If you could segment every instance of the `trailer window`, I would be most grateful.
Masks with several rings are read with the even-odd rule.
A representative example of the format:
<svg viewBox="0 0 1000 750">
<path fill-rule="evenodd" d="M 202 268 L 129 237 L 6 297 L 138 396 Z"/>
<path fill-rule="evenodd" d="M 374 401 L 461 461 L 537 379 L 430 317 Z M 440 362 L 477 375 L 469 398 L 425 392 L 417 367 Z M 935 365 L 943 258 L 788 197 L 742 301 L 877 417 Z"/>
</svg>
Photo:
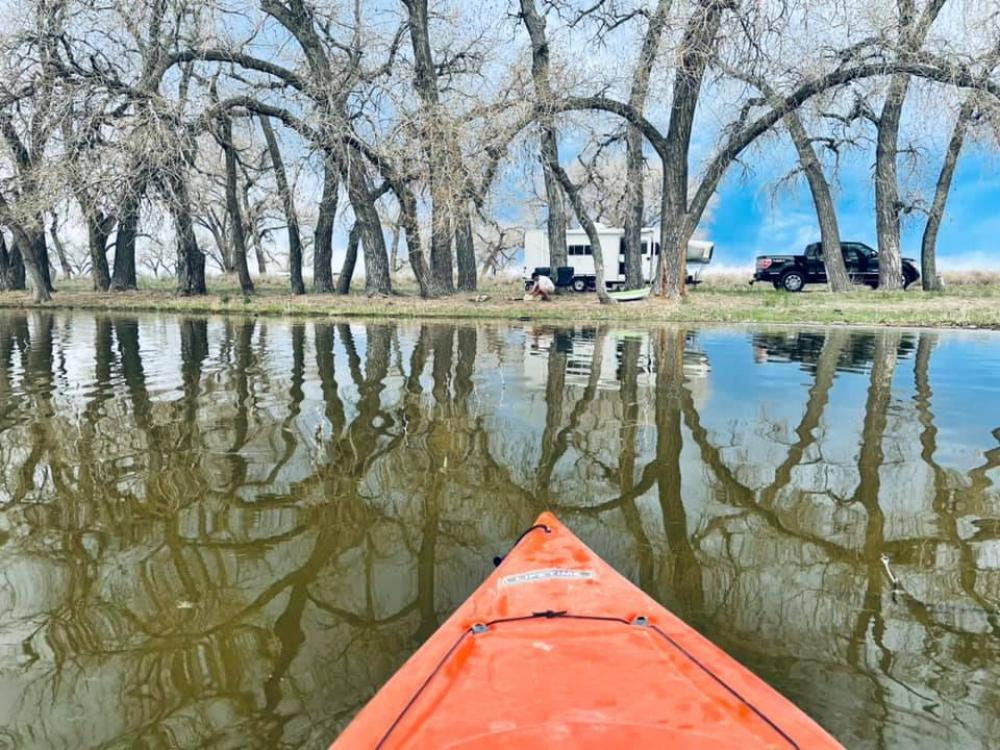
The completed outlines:
<svg viewBox="0 0 1000 750">
<path fill-rule="evenodd" d="M 583 256 L 592 255 L 592 250 L 590 245 L 569 245 L 567 249 L 568 256 Z"/>
<path fill-rule="evenodd" d="M 649 245 L 645 240 L 641 244 L 641 255 L 645 256 L 649 254 Z M 626 243 L 623 237 L 619 244 L 619 251 L 623 256 L 626 251 Z"/>
</svg>

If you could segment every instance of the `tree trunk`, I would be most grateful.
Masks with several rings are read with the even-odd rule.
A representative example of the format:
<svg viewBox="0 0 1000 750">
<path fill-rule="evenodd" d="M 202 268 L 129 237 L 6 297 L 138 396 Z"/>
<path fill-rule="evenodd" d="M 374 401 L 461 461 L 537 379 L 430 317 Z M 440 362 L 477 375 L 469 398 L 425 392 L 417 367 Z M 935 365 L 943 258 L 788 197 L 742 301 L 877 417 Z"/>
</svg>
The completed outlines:
<svg viewBox="0 0 1000 750">
<path fill-rule="evenodd" d="M 453 226 L 456 222 L 453 212 L 454 195 L 448 180 L 458 179 L 462 172 L 453 161 L 458 150 L 451 141 L 455 136 L 448 126 L 445 113 L 440 109 L 436 70 L 429 39 L 428 0 L 402 0 L 408 12 L 408 23 L 414 60 L 414 86 L 423 106 L 422 138 L 428 165 L 428 178 L 431 201 L 431 224 L 430 267 L 432 284 L 437 294 L 450 294 L 454 292 L 452 248 Z"/>
<path fill-rule="evenodd" d="M 557 269 L 568 265 L 566 233 L 568 224 L 567 213 L 558 179 L 551 171 L 547 165 L 551 163 L 558 163 L 558 142 L 554 126 L 543 126 L 540 149 L 543 166 L 543 176 L 545 184 L 547 208 L 546 227 L 549 249 L 549 263 L 553 274 L 557 274 Z"/>
<path fill-rule="evenodd" d="M 627 289 L 638 289 L 644 285 L 641 246 L 641 233 L 643 221 L 643 209 L 644 197 L 643 172 L 642 136 L 636 128 L 629 126 L 626 135 L 626 178 L 624 243 L 625 285 Z"/>
<path fill-rule="evenodd" d="M 32 251 L 39 274 L 48 292 L 54 292 L 51 270 L 52 269 L 44 227 L 43 218 L 40 214 L 36 219 L 32 228 L 28 230 Z"/>
<path fill-rule="evenodd" d="M 286 220 L 288 234 L 290 279 L 292 293 L 297 295 L 305 294 L 305 288 L 302 276 L 302 247 L 294 200 L 290 190 L 279 146 L 268 117 L 261 115 L 260 120 L 270 155 L 275 175 L 276 184 L 283 204 Z"/>
<path fill-rule="evenodd" d="M 602 304 L 613 304 L 614 300 L 609 296 L 606 285 L 602 246 L 596 227 L 587 212 L 582 199 L 579 194 L 579 189 L 571 181 L 563 168 L 557 164 L 550 164 L 549 166 L 569 200 L 578 220 L 585 231 L 591 244 L 592 254 L 595 270 L 596 290 L 598 298 Z"/>
<path fill-rule="evenodd" d="M 244 180 L 241 193 L 241 198 L 244 216 L 251 243 L 254 251 L 259 275 L 264 277 L 267 273 L 267 260 L 261 239 L 261 235 L 257 228 L 257 222 L 253 212 L 249 198 L 249 193 L 252 186 L 248 178 Z"/>
<path fill-rule="evenodd" d="M 340 274 L 337 281 L 336 290 L 336 294 L 347 295 L 350 291 L 350 287 L 356 265 L 358 246 L 360 239 L 360 227 L 358 222 L 355 222 L 349 233 L 346 253 Z"/>
<path fill-rule="evenodd" d="M 129 195 L 122 204 L 115 244 L 115 252 L 110 289 L 114 291 L 133 290 L 137 288 L 136 268 L 136 243 L 142 195 L 141 190 Z"/>
<path fill-rule="evenodd" d="M 425 299 L 434 296 L 422 247 L 419 224 L 417 218 L 417 205 L 416 198 L 411 189 L 405 185 L 396 192 L 400 203 L 400 222 L 406 235 L 407 249 L 409 261 L 420 290 L 420 296 Z"/>
<path fill-rule="evenodd" d="M 339 166 L 331 156 L 327 155 L 324 158 L 324 175 L 322 196 L 319 205 L 314 237 L 313 274 L 314 291 L 321 293 L 334 292 L 332 268 L 332 238 L 338 200 L 339 184 L 338 174 Z"/>
<path fill-rule="evenodd" d="M 910 81 L 909 74 L 895 74 L 890 80 L 882 110 L 876 122 L 877 129 L 875 181 L 876 225 L 879 248 L 879 289 L 896 290 L 902 288 L 904 281 L 902 270 L 900 235 L 900 207 L 897 167 L 899 130 L 902 112 Z M 897 0 L 898 20 L 898 37 L 902 52 L 915 53 L 922 47 L 930 29 L 947 0 L 930 0 L 919 14 L 914 0 Z"/>
<path fill-rule="evenodd" d="M 454 286 L 451 241 L 452 234 L 450 209 L 446 192 L 442 183 L 438 168 L 430 167 L 430 174 L 432 207 L 430 251 L 431 281 L 437 295 L 451 294 L 455 291 Z"/>
<path fill-rule="evenodd" d="M 44 272 L 37 253 L 38 245 L 35 240 L 38 231 L 30 231 L 17 224 L 12 224 L 11 229 L 14 236 L 14 243 L 19 248 L 28 279 L 31 281 L 33 298 L 34 302 L 46 302 L 52 299 L 51 294 L 52 290 L 48 282 L 47 258 L 46 257 Z M 42 236 L 42 245 L 44 245 L 44 230 Z"/>
<path fill-rule="evenodd" d="M 954 126 L 937 182 L 934 196 L 922 237 L 921 262 L 922 288 L 927 291 L 939 291 L 942 287 L 936 268 L 936 243 L 952 182 L 969 123 L 973 118 L 975 107 L 970 97 L 964 102 Z"/>
<path fill-rule="evenodd" d="M 347 167 L 347 178 L 349 198 L 357 221 L 360 225 L 360 231 L 365 263 L 365 287 L 367 295 L 388 294 L 392 292 L 388 263 L 388 256 L 380 219 L 374 203 L 366 174 L 362 155 L 351 152 Z"/>
<path fill-rule="evenodd" d="M 105 214 L 99 210 L 95 212 L 86 212 L 86 220 L 88 232 L 88 244 L 91 263 L 91 272 L 94 291 L 109 291 L 111 280 L 107 257 L 107 245 L 111 230 L 114 225 L 114 217 Z"/>
<path fill-rule="evenodd" d="M 58 220 L 56 214 L 53 212 L 50 217 L 50 231 L 62 272 L 67 279 L 71 278 L 73 274 L 73 270 L 66 253 L 65 247 L 58 235 L 57 230 L 57 226 Z"/>
<path fill-rule="evenodd" d="M 398 259 L 398 255 L 401 236 L 401 227 L 398 218 L 391 231 L 392 237 L 390 244 L 389 254 L 390 272 L 395 280 L 395 274 L 401 269 Z"/>
<path fill-rule="evenodd" d="M 230 117 L 222 117 L 220 124 L 221 135 L 220 142 L 224 153 L 226 174 L 226 202 L 232 241 L 233 257 L 243 295 L 253 294 L 254 286 L 248 270 L 245 230 L 240 204 L 237 177 L 237 158 L 235 146 L 232 139 L 232 122 Z"/>
<path fill-rule="evenodd" d="M 671 197 L 666 184 L 669 179 L 664 169 L 664 181 L 661 203 L 661 216 L 660 225 L 661 249 L 657 267 L 657 278 L 653 288 L 659 294 L 673 300 L 680 299 L 685 292 L 687 246 L 695 228 L 688 213 L 675 203 L 677 196 Z"/>
<path fill-rule="evenodd" d="M 7 291 L 24 290 L 26 286 L 25 281 L 25 268 L 20 249 L 16 241 L 12 245 L 9 251 L 3 233 L 0 231 L 0 291 Z"/>
<path fill-rule="evenodd" d="M 875 184 L 876 225 L 879 255 L 879 288 L 883 290 L 896 290 L 902 288 L 903 283 L 900 240 L 900 213 L 897 166 L 898 140 L 902 110 L 910 79 L 907 75 L 892 76 L 877 128 Z"/>
<path fill-rule="evenodd" d="M 255 254 L 255 258 L 257 263 L 259 275 L 264 276 L 267 274 L 267 261 L 260 235 L 251 223 L 250 225 L 252 242 Z"/>
<path fill-rule="evenodd" d="M 835 205 L 820 161 L 809 138 L 797 110 L 785 116 L 785 121 L 799 157 L 800 163 L 808 181 L 820 228 L 823 253 L 823 260 L 830 289 L 834 292 L 845 292 L 851 288 L 851 282 L 848 276 L 840 246 L 839 229 Z"/>
<path fill-rule="evenodd" d="M 715 46 L 723 12 L 728 5 L 727 0 L 706 0 L 688 22 L 680 47 L 681 51 L 674 80 L 673 97 L 662 167 L 663 171 L 663 193 L 661 223 L 661 253 L 659 258 L 656 288 L 658 293 L 672 299 L 679 299 L 685 292 L 687 243 L 694 229 L 688 210 L 688 162 L 693 122 L 710 53 Z"/>
<path fill-rule="evenodd" d="M 477 285 L 476 263 L 470 204 L 468 199 L 463 197 L 460 201 L 456 211 L 455 222 L 455 241 L 458 277 L 458 290 L 464 292 L 476 291 Z"/>
<path fill-rule="evenodd" d="M 644 283 L 641 247 L 641 233 L 643 221 L 644 196 L 642 136 L 638 129 L 629 125 L 626 132 L 626 178 L 624 240 L 625 286 L 629 289 L 641 288 Z M 655 12 L 648 25 L 634 75 L 628 104 L 641 113 L 647 98 L 651 73 L 658 51 L 660 39 L 672 6 L 672 0 L 659 0 Z"/>
<path fill-rule="evenodd" d="M 212 237 L 218 256 L 214 258 L 224 274 L 231 274 L 235 272 L 235 266 L 233 261 L 232 244 L 230 234 L 228 230 L 229 224 L 228 212 L 224 213 L 221 223 L 215 216 L 211 209 L 201 216 L 202 225 L 207 228 Z"/>
<path fill-rule="evenodd" d="M 194 229 L 187 186 L 182 177 L 172 176 L 171 183 L 170 209 L 174 220 L 178 254 L 176 267 L 178 284 L 177 293 L 183 296 L 201 295 L 206 293 L 205 273 L 205 257 L 198 244 Z"/>
</svg>

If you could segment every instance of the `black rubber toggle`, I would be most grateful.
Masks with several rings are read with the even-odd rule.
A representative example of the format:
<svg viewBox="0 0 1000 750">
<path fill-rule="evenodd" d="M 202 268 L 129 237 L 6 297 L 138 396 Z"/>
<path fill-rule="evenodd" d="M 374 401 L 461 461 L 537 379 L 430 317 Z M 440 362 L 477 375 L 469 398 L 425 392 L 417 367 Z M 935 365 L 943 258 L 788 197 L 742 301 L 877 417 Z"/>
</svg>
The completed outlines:
<svg viewBox="0 0 1000 750">
<path fill-rule="evenodd" d="M 551 619 L 564 616 L 568 613 L 566 610 L 559 611 L 549 610 L 532 612 L 532 617 L 538 618 L 542 618 Z"/>
<path fill-rule="evenodd" d="M 513 544 L 507 554 L 512 550 L 531 532 L 537 529 L 542 529 L 547 534 L 551 533 L 551 528 L 544 524 L 535 524 L 524 531 Z M 498 567 L 506 557 L 506 555 L 498 555 L 493 558 L 493 563 L 495 567 Z"/>
</svg>

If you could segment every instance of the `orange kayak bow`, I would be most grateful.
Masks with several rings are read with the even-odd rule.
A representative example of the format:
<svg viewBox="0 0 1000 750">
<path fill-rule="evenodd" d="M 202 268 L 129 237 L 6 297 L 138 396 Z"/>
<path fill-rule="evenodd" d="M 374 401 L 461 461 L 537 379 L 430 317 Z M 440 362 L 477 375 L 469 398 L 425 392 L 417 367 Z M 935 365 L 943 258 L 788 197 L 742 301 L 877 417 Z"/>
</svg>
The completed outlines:
<svg viewBox="0 0 1000 750">
<path fill-rule="evenodd" d="M 603 750 L 618 748 L 840 748 L 839 743 L 789 701 L 625 579 L 573 535 L 551 514 L 546 513 L 523 535 L 493 573 L 376 694 L 332 746 L 331 750 L 382 749 L 482 750 L 488 748 Z"/>
</svg>

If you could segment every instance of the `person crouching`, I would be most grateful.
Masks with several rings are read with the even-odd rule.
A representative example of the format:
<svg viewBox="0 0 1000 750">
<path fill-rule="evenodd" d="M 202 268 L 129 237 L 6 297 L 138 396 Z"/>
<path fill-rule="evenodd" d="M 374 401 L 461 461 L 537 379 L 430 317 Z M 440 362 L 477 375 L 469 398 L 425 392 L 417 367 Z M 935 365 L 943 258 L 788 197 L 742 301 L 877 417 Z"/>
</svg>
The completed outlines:
<svg viewBox="0 0 1000 750">
<path fill-rule="evenodd" d="M 529 291 L 529 296 L 533 298 L 537 298 L 542 301 L 551 301 L 551 298 L 555 291 L 555 286 L 551 278 L 546 275 L 534 272 L 531 277 L 534 283 Z"/>
</svg>

